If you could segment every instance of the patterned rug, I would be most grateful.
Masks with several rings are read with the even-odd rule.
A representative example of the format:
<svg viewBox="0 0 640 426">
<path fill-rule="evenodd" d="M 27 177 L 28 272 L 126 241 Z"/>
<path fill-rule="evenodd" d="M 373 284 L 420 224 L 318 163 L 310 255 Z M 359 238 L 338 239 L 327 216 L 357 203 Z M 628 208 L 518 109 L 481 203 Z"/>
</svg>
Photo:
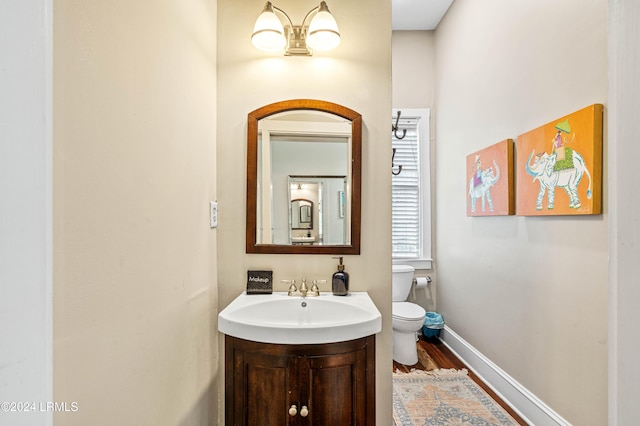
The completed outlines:
<svg viewBox="0 0 640 426">
<path fill-rule="evenodd" d="M 460 425 L 519 425 L 516 421 L 468 376 L 467 370 L 441 370 L 428 371 L 416 370 L 409 373 L 393 373 L 393 417 L 395 426 Z"/>
</svg>

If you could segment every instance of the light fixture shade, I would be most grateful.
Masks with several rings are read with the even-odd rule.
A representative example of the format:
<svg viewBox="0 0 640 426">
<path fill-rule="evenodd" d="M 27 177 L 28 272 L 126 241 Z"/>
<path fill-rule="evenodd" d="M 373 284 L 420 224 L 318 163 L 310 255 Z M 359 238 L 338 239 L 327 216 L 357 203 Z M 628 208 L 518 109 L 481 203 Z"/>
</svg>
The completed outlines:
<svg viewBox="0 0 640 426">
<path fill-rule="evenodd" d="M 325 1 L 322 1 L 319 7 L 319 11 L 310 22 L 306 41 L 308 46 L 314 49 L 321 50 L 332 50 L 340 44 L 340 36 L 337 23 L 329 11 Z"/>
<path fill-rule="evenodd" d="M 286 38 L 284 34 L 284 29 L 282 23 L 273 10 L 272 2 L 267 2 L 263 11 L 256 20 L 254 27 L 254 31 L 251 38 L 253 45 L 258 49 L 271 52 L 280 50 L 284 48 L 286 44 Z"/>
</svg>

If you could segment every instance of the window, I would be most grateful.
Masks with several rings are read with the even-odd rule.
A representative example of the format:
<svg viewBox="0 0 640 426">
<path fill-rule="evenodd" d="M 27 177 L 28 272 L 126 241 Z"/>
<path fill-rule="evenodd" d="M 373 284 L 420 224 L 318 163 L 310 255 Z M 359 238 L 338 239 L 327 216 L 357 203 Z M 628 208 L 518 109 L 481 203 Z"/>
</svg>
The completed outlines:
<svg viewBox="0 0 640 426">
<path fill-rule="evenodd" d="M 394 263 L 408 264 L 418 269 L 431 269 L 431 223 L 429 127 L 430 111 L 426 109 L 402 109 L 400 119 L 398 123 L 398 136 L 402 136 L 403 129 L 406 129 L 406 136 L 399 140 L 392 131 L 392 147 L 396 149 L 393 172 L 397 173 L 399 166 L 403 166 L 401 172 L 396 175 L 392 175 L 392 255 Z M 398 110 L 393 110 L 392 125 L 396 123 Z"/>
</svg>

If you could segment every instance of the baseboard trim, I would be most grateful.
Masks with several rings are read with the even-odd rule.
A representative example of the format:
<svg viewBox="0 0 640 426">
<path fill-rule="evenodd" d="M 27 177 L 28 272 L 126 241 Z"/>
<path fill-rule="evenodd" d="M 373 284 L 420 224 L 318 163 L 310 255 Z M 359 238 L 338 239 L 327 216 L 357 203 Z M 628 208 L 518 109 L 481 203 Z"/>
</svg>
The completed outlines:
<svg viewBox="0 0 640 426">
<path fill-rule="evenodd" d="M 518 414 L 524 420 L 531 425 L 540 426 L 568 426 L 572 425 L 554 411 L 537 397 L 462 338 L 449 327 L 446 324 L 440 335 L 441 341 L 457 356 L 484 382 Z"/>
</svg>

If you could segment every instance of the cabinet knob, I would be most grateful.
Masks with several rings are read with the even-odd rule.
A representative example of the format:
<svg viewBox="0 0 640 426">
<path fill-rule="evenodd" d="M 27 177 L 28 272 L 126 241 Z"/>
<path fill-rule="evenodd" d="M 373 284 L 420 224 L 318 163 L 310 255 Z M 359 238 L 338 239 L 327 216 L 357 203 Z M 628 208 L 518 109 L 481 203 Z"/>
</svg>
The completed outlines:
<svg viewBox="0 0 640 426">
<path fill-rule="evenodd" d="M 307 407 L 306 406 L 302 406 L 300 411 L 300 415 L 303 417 L 307 417 L 309 413 L 309 411 Z"/>
<path fill-rule="evenodd" d="M 297 412 L 297 408 L 295 404 L 290 407 L 289 412 L 290 416 L 296 416 Z M 307 407 L 302 407 L 305 408 Z"/>
</svg>

